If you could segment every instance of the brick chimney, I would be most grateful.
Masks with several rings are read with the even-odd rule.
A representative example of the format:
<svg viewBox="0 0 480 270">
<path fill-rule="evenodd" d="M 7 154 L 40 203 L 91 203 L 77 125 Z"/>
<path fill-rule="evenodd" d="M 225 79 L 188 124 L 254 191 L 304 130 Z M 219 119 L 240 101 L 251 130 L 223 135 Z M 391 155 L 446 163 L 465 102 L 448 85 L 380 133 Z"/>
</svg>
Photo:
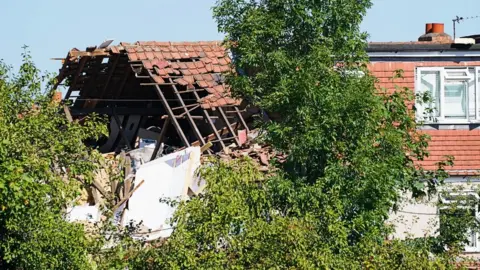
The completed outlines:
<svg viewBox="0 0 480 270">
<path fill-rule="evenodd" d="M 444 24 L 442 23 L 427 23 L 425 29 L 425 34 L 424 34 L 418 38 L 418 41 L 426 42 L 441 43 L 452 43 L 453 41 L 451 37 L 452 36 L 450 36 L 444 32 Z"/>
</svg>

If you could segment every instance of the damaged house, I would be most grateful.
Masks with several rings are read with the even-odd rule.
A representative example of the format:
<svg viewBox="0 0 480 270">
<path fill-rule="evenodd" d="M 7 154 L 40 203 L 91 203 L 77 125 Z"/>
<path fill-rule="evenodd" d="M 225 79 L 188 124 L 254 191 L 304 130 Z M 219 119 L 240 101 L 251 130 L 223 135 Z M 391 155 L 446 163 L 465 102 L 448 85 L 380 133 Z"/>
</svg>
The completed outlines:
<svg viewBox="0 0 480 270">
<path fill-rule="evenodd" d="M 101 214 L 99 210 L 103 198 L 113 197 L 116 222 L 124 226 L 131 221 L 143 224 L 134 237 L 152 240 L 169 236 L 172 230 L 166 221 L 173 214 L 174 208 L 161 202 L 159 198 L 182 199 L 196 195 L 202 190 L 205 183 L 195 176 L 195 171 L 200 165 L 201 153 L 232 153 L 231 149 L 240 147 L 247 148 L 246 154 L 256 156 L 267 166 L 268 162 L 266 154 L 259 154 L 263 149 L 257 145 L 250 147 L 246 145 L 250 120 L 255 111 L 244 102 L 232 96 L 226 82 L 225 74 L 231 71 L 231 60 L 225 48 L 218 42 L 150 42 L 122 43 L 111 47 L 108 41 L 99 46 L 90 47 L 85 50 L 71 49 L 63 60 L 56 85 L 66 87 L 64 111 L 71 121 L 84 121 L 86 116 L 94 113 L 107 116 L 109 120 L 109 136 L 90 143 L 112 159 L 120 156 L 125 175 L 124 182 L 110 182 L 108 175 L 99 176 L 88 189 L 89 199 L 81 204 L 70 209 L 68 220 L 75 221 L 98 222 Z"/>
<path fill-rule="evenodd" d="M 100 148 L 101 152 L 118 152 L 122 149 L 131 150 L 135 148 L 137 137 L 156 143 L 155 156 L 162 146 L 166 152 L 190 146 L 204 146 L 211 141 L 213 151 L 220 151 L 230 144 L 240 145 L 248 132 L 246 119 L 250 115 L 244 102 L 231 96 L 224 74 L 229 72 L 231 59 L 219 42 L 151 42 L 121 43 L 117 46 L 109 46 L 108 42 L 97 47 L 90 47 L 83 51 L 76 49 L 70 50 L 64 60 L 58 76 L 58 84 L 62 84 L 68 89 L 64 98 L 70 104 L 68 108 L 73 119 L 81 119 L 88 114 L 95 113 L 108 116 L 110 120 L 109 137 L 99 142 L 95 142 Z"/>
</svg>

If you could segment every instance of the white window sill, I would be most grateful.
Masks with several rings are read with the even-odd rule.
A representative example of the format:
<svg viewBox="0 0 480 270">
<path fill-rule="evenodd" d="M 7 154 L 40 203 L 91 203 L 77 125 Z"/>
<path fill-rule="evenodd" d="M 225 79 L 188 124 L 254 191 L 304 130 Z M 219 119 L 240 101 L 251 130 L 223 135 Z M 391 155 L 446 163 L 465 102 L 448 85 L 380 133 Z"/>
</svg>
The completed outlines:
<svg viewBox="0 0 480 270">
<path fill-rule="evenodd" d="M 447 120 L 429 121 L 423 121 L 423 123 L 421 124 L 428 125 L 461 125 L 476 124 L 480 124 L 480 120 L 462 120 L 458 119 L 460 120 Z M 423 120 L 417 120 L 417 122 L 421 122 Z"/>
</svg>

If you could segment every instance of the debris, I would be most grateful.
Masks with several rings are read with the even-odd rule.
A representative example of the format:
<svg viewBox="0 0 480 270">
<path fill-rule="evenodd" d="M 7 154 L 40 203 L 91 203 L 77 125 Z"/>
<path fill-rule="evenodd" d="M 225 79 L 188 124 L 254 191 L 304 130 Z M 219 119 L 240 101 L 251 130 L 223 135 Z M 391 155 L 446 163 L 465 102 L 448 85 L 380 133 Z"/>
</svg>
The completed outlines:
<svg viewBox="0 0 480 270">
<path fill-rule="evenodd" d="M 213 146 L 212 142 L 208 142 L 208 143 L 201 147 L 200 152 L 202 153 L 206 151 L 212 147 Z"/>
<path fill-rule="evenodd" d="M 67 211 L 67 220 L 70 222 L 76 222 L 81 221 L 79 222 L 85 221 L 95 223 L 93 222 L 98 222 L 100 219 L 100 212 L 97 206 L 81 205 L 83 206 L 75 206 Z"/>
<path fill-rule="evenodd" d="M 114 212 L 128 200 L 138 188 L 140 188 L 144 182 L 144 180 L 142 180 L 133 190 L 118 203 L 113 207 L 113 210 Z"/>
<path fill-rule="evenodd" d="M 240 145 L 242 145 L 246 143 L 247 141 L 247 130 L 238 130 L 238 136 Z"/>
</svg>

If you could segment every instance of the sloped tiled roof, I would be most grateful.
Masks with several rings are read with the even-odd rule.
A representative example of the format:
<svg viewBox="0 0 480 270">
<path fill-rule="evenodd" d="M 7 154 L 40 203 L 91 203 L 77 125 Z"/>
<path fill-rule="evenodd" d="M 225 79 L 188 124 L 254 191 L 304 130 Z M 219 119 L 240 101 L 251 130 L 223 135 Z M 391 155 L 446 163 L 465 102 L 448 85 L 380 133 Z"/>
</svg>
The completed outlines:
<svg viewBox="0 0 480 270">
<path fill-rule="evenodd" d="M 154 75 L 153 77 L 156 83 L 166 83 L 168 79 L 173 77 L 175 82 L 190 89 L 205 89 L 209 94 L 199 101 L 202 107 L 206 109 L 228 105 L 239 105 L 241 101 L 231 97 L 229 89 L 225 84 L 223 74 L 231 71 L 230 64 L 231 60 L 227 53 L 226 49 L 218 42 L 166 42 L 146 41 L 148 42 L 124 43 L 110 48 L 113 53 L 127 52 L 128 58 L 131 62 L 137 61 L 142 63 L 144 68 L 150 70 Z"/>
<path fill-rule="evenodd" d="M 428 149 L 430 154 L 428 158 L 423 161 L 418 161 L 418 164 L 428 170 L 432 170 L 437 168 L 436 163 L 446 160 L 446 156 L 454 156 L 454 166 L 444 168 L 448 171 L 457 171 L 457 173 L 466 174 L 477 174 L 480 169 L 480 130 L 425 130 L 424 133 L 430 135 L 431 139 Z"/>
</svg>

